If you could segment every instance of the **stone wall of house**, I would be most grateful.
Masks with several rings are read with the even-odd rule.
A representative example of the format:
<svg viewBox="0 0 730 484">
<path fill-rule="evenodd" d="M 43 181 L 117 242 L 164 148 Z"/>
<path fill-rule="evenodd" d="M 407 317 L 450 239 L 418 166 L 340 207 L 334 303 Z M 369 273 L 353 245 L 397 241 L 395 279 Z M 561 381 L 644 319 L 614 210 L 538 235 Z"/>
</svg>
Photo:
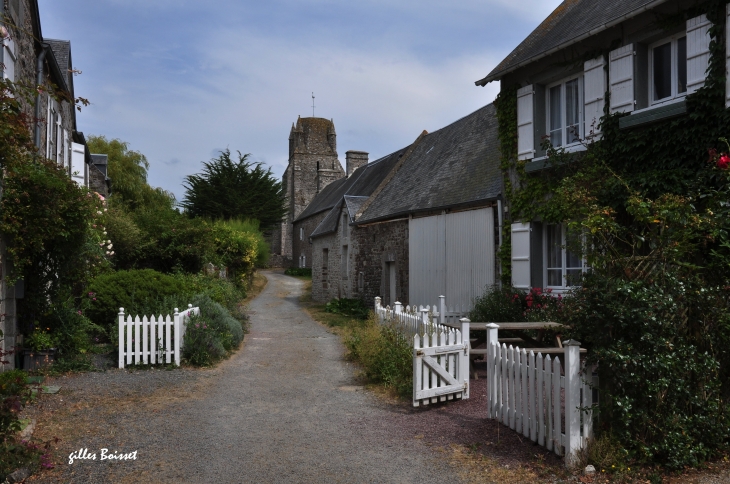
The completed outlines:
<svg viewBox="0 0 730 484">
<path fill-rule="evenodd" d="M 304 255 L 304 267 L 308 268 L 312 268 L 312 245 L 308 239 L 329 212 L 325 211 L 302 220 L 298 221 L 293 224 L 292 244 L 292 265 L 295 267 L 300 267 L 300 258 Z"/>
<path fill-rule="evenodd" d="M 396 301 L 390 301 L 390 289 L 389 264 L 395 265 L 396 277 L 395 299 L 404 304 L 408 304 L 409 264 L 408 231 L 408 219 L 359 227 L 354 227 L 351 234 L 352 254 L 353 258 L 351 276 L 351 284 L 352 290 L 349 297 L 362 299 L 368 307 L 372 306 L 375 296 L 381 296 L 384 305 L 391 304 Z"/>
<path fill-rule="evenodd" d="M 319 302 L 327 302 L 338 296 L 339 282 L 337 278 L 339 275 L 339 252 L 336 253 L 335 249 L 336 245 L 335 240 L 337 238 L 335 234 L 331 234 L 313 239 L 312 250 L 312 300 Z"/>
</svg>

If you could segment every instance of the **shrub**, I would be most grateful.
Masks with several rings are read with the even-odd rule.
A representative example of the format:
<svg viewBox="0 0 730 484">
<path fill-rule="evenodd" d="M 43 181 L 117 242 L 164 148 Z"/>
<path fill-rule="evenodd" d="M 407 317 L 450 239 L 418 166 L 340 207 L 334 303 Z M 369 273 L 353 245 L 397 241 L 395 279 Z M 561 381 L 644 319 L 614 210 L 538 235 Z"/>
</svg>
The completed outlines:
<svg viewBox="0 0 730 484">
<path fill-rule="evenodd" d="M 242 322 L 234 318 L 229 311 L 206 295 L 201 294 L 193 298 L 193 304 L 200 308 L 200 315 L 191 317 L 187 324 L 183 345 L 183 357 L 191 364 L 198 366 L 208 366 L 223 358 L 232 351 L 238 347 L 243 339 L 244 333 Z"/>
<path fill-rule="evenodd" d="M 118 271 L 99 276 L 90 283 L 88 290 L 94 300 L 86 313 L 93 323 L 111 331 L 112 341 L 117 327 L 117 317 L 120 307 L 125 308 L 125 313 L 130 314 L 136 313 L 143 314 L 153 306 L 164 302 L 166 307 L 165 314 L 171 311 L 169 304 L 173 299 L 184 296 L 184 285 L 173 277 L 148 269 L 140 270 Z M 183 306 L 182 301 L 178 301 L 179 307 L 187 307 L 187 302 Z"/>
<path fill-rule="evenodd" d="M 31 390 L 26 381 L 26 374 L 20 370 L 13 370 L 0 373 L 0 442 L 4 442 L 20 430 L 20 421 L 18 416 L 23 407 L 31 400 Z"/>
<path fill-rule="evenodd" d="M 365 305 L 361 299 L 336 298 L 326 304 L 325 311 L 327 312 L 344 315 L 364 320 L 368 318 L 369 312 L 368 308 Z"/>
<path fill-rule="evenodd" d="M 197 366 L 208 366 L 224 357 L 227 353 L 219 336 L 212 324 L 210 324 L 207 318 L 201 314 L 200 316 L 192 316 L 189 320 L 186 329 L 182 352 L 183 358 L 191 364 Z"/>
<path fill-rule="evenodd" d="M 610 432 L 621 445 L 630 452 L 630 456 L 643 462 L 659 462 L 673 469 L 696 465 L 712 457 L 730 438 L 730 416 L 723 395 L 723 384 L 728 384 L 722 372 L 727 369 L 726 355 L 727 317 L 714 312 L 719 300 L 727 300 L 724 289 L 705 286 L 699 278 L 686 273 L 679 275 L 676 268 L 664 267 L 657 278 L 633 281 L 590 274 L 585 278 L 582 288 L 574 290 L 572 296 L 565 299 L 563 322 L 571 326 L 570 334 L 588 348 L 589 362 L 598 364 L 601 385 L 600 408 L 602 430 Z"/>
<path fill-rule="evenodd" d="M 476 299 L 473 310 L 469 313 L 469 320 L 477 322 L 510 322 L 551 321 L 558 315 L 562 307 L 562 296 L 555 297 L 551 295 L 551 289 L 547 289 L 544 293 L 541 288 L 534 288 L 527 292 L 509 287 L 489 286 L 483 295 Z"/>
<path fill-rule="evenodd" d="M 379 324 L 375 316 L 372 312 L 365 325 L 355 328 L 345 342 L 349 352 L 349 357 L 357 361 L 362 365 L 364 374 L 370 381 L 383 384 L 387 387 L 393 388 L 400 395 L 405 397 L 411 394 L 413 383 L 413 349 L 409 341 L 400 334 L 395 326 Z"/>
<path fill-rule="evenodd" d="M 312 269 L 308 268 L 288 268 L 284 271 L 286 275 L 303 277 L 311 277 L 312 275 Z"/>
<path fill-rule="evenodd" d="M 204 294 L 210 297 L 214 301 L 222 305 L 233 314 L 235 314 L 241 301 L 246 298 L 246 292 L 241 286 L 236 284 L 229 279 L 223 279 L 214 275 L 209 275 L 202 273 L 195 274 L 183 273 L 176 273 L 171 275 L 184 286 L 184 293 L 191 295 Z"/>
</svg>

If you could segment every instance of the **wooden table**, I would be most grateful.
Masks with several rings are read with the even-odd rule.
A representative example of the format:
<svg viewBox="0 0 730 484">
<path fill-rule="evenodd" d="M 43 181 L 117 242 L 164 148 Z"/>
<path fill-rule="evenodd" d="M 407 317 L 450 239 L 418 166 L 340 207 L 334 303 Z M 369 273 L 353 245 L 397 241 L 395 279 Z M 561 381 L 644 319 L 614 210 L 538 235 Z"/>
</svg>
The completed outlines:
<svg viewBox="0 0 730 484">
<path fill-rule="evenodd" d="M 500 330 L 509 330 L 517 332 L 520 338 L 499 338 L 500 343 L 517 343 L 517 345 L 526 349 L 541 353 L 544 355 L 553 354 L 564 354 L 565 351 L 563 347 L 560 335 L 556 335 L 554 342 L 555 346 L 547 347 L 542 340 L 546 329 L 569 329 L 569 327 L 555 322 L 497 322 L 496 324 Z M 486 342 L 487 325 L 493 323 L 479 322 L 470 322 L 470 342 L 472 349 L 470 349 L 470 356 L 472 361 L 478 357 L 487 355 L 487 348 L 477 348 Z M 531 337 L 524 332 L 528 330 L 538 330 L 538 334 L 537 339 Z M 445 323 L 445 325 L 458 329 L 462 328 L 459 324 Z M 585 353 L 586 349 L 580 349 L 580 353 Z M 477 379 L 476 371 L 473 371 L 475 380 Z M 526 344 L 523 346 L 518 343 L 521 341 Z M 474 331 L 478 332 L 475 337 Z"/>
</svg>

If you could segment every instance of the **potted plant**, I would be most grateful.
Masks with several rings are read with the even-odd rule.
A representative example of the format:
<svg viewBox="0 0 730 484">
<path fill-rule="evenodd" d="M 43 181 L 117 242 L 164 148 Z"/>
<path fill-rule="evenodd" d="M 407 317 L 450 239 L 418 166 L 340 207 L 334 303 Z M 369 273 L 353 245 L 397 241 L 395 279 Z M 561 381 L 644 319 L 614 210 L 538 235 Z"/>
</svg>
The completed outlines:
<svg viewBox="0 0 730 484">
<path fill-rule="evenodd" d="M 26 370 L 33 370 L 46 367 L 53 363 L 56 351 L 56 340 L 50 332 L 37 329 L 25 339 L 23 354 L 23 368 Z"/>
</svg>

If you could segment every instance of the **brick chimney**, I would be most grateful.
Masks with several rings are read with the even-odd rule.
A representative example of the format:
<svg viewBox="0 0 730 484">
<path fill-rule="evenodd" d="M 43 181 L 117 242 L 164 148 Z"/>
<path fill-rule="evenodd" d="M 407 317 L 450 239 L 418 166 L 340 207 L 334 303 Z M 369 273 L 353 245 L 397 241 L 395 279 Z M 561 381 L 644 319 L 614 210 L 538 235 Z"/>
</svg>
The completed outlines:
<svg viewBox="0 0 730 484">
<path fill-rule="evenodd" d="M 346 173 L 347 177 L 351 176 L 354 171 L 368 163 L 368 153 L 361 151 L 353 151 L 351 150 L 346 152 Z"/>
</svg>

